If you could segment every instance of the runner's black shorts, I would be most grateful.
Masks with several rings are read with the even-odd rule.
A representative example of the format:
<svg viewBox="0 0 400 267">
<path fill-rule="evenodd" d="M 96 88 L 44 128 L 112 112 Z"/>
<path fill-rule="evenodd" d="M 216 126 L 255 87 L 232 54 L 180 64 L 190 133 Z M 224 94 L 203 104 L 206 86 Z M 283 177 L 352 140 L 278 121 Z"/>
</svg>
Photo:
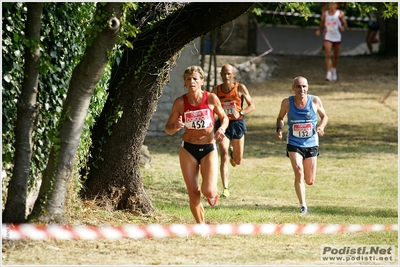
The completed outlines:
<svg viewBox="0 0 400 267">
<path fill-rule="evenodd" d="M 230 120 L 229 123 L 228 127 L 225 131 L 225 135 L 229 140 L 236 139 L 240 139 L 246 134 L 247 130 L 247 128 L 244 119 L 239 119 L 241 120 Z M 220 127 L 221 123 L 220 119 L 218 119 L 215 124 L 215 128 L 213 129 L 217 130 Z"/>
<path fill-rule="evenodd" d="M 318 146 L 310 147 L 299 147 L 288 144 L 287 145 L 286 154 L 288 158 L 289 156 L 288 152 L 295 152 L 301 155 L 303 158 L 304 159 L 306 158 L 319 156 L 319 148 Z"/>
</svg>

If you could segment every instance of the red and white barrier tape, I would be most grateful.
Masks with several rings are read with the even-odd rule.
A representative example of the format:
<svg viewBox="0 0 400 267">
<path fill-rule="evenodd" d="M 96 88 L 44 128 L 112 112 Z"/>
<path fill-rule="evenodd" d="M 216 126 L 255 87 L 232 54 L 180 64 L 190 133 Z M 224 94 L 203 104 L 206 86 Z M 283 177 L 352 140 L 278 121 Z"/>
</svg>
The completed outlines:
<svg viewBox="0 0 400 267">
<path fill-rule="evenodd" d="M 176 224 L 165 226 L 156 224 L 140 226 L 136 225 L 112 226 L 101 226 L 97 227 L 91 226 L 73 226 L 51 225 L 17 224 L 2 224 L 2 239 L 7 240 L 30 239 L 38 240 L 51 239 L 97 239 L 101 238 L 110 239 L 130 238 L 134 239 L 147 238 L 186 237 L 192 235 L 201 235 L 205 236 L 218 235 L 240 235 L 263 234 L 269 235 L 276 234 L 328 234 L 358 232 L 372 232 L 390 230 L 398 231 L 398 224 L 389 225 L 380 224 L 362 225 L 357 224 L 345 225 L 331 224 L 327 225 L 309 224 L 302 225 L 294 224 L 241 224 L 237 225 L 223 224 L 208 225 L 198 224 L 190 225 Z"/>
</svg>

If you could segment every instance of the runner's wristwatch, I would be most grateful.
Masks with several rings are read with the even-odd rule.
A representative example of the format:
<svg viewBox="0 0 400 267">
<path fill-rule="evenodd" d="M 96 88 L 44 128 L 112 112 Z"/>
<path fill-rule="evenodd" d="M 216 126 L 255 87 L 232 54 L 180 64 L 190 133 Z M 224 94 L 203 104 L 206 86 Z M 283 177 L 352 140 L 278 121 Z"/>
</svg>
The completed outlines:
<svg viewBox="0 0 400 267">
<path fill-rule="evenodd" d="M 242 110 L 239 112 L 240 116 L 244 116 L 244 114 Z"/>
</svg>

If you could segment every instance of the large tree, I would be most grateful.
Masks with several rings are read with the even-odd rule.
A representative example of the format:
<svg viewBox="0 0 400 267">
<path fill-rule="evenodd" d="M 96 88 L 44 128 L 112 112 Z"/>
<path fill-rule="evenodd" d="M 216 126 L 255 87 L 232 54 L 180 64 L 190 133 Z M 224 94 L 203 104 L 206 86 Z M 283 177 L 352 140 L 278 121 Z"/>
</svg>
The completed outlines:
<svg viewBox="0 0 400 267">
<path fill-rule="evenodd" d="M 21 95 L 18 101 L 18 109 L 16 125 L 15 165 L 19 166 L 13 173 L 13 177 L 10 182 L 8 189 L 8 196 L 3 215 L 3 222 L 25 222 L 25 216 L 28 180 L 30 169 L 30 164 L 32 152 L 32 132 L 36 118 L 37 104 L 37 98 L 39 74 L 40 49 L 39 44 L 43 3 L 27 3 L 26 36 L 28 43 L 25 49 L 25 72 Z"/>
<path fill-rule="evenodd" d="M 168 75 L 173 67 L 180 52 L 187 43 L 200 36 L 238 17 L 249 9 L 254 3 L 187 3 L 178 8 L 163 20 L 159 21 L 155 26 L 144 31 L 131 41 L 135 49 L 125 49 L 122 58 L 120 65 L 113 67 L 112 78 L 109 90 L 109 96 L 101 117 L 94 129 L 93 137 L 94 147 L 91 152 L 90 171 L 85 184 L 85 196 L 90 198 L 99 197 L 103 199 L 108 199 L 113 208 L 129 209 L 135 212 L 146 213 L 153 211 L 153 206 L 143 187 L 140 171 L 140 149 L 144 141 L 151 118 L 156 108 L 158 100 L 168 79 Z M 159 3 L 157 7 L 154 3 L 149 9 L 148 14 L 155 14 L 161 10 L 167 8 L 168 3 Z"/>
<path fill-rule="evenodd" d="M 85 50 L 85 32 L 81 29 L 89 24 L 95 9 L 95 3 L 42 3 L 2 2 L 2 20 L 2 79 L 2 167 L 3 173 L 2 184 L 3 222 L 20 222 L 30 212 L 42 179 L 42 174 L 46 167 L 53 138 L 60 116 L 72 72 Z M 89 128 L 85 127 L 82 139 L 88 136 Z M 84 147 L 82 141 L 79 150 L 79 160 L 82 154 Z M 97 105 L 91 105 L 91 113 L 96 112 Z M 35 28 L 35 38 L 30 32 Z M 97 84 L 97 91 L 102 88 Z M 43 15 L 40 7 L 43 6 Z"/>
<path fill-rule="evenodd" d="M 72 75 L 66 100 L 65 100 L 57 134 L 52 147 L 40 190 L 38 199 L 35 203 L 33 210 L 28 219 L 31 221 L 50 222 L 55 222 L 59 223 L 64 221 L 64 205 L 68 186 L 74 166 L 76 154 L 91 99 L 96 85 L 100 79 L 108 62 L 108 54 L 113 48 L 116 42 L 119 31 L 121 27 L 121 20 L 122 8 L 120 3 L 98 3 L 95 18 L 90 38 L 93 40 L 88 46 L 83 57 L 80 62 L 75 68 Z"/>
</svg>

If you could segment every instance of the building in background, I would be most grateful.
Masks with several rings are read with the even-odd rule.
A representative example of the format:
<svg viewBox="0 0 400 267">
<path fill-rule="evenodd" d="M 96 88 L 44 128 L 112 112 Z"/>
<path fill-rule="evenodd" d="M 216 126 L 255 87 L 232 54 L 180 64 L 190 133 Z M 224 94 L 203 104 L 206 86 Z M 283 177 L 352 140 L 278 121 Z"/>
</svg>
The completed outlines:
<svg viewBox="0 0 400 267">
<path fill-rule="evenodd" d="M 235 20 L 226 24 L 222 27 L 217 29 L 216 55 L 217 61 L 216 71 L 210 71 L 210 75 L 217 73 L 216 82 L 221 83 L 219 75 L 220 67 L 227 62 L 236 66 L 239 70 L 237 79 L 247 84 L 265 81 L 271 76 L 275 66 L 273 55 L 304 55 L 325 57 L 320 52 L 323 39 L 315 34 L 317 27 L 275 26 L 271 25 L 259 26 L 251 15 L 245 14 Z M 147 133 L 148 136 L 165 136 L 164 127 L 175 99 L 186 91 L 183 85 L 183 72 L 189 65 L 200 65 L 201 55 L 201 38 L 198 38 L 186 45 L 177 61 L 176 67 L 171 71 L 169 83 L 165 86 Z M 365 39 L 366 30 L 350 28 L 344 32 L 341 52 L 342 56 L 364 55 L 369 53 Z M 204 69 L 207 75 L 211 49 L 210 34 L 207 34 L 205 44 L 206 55 Z M 213 76 L 209 86 L 215 85 Z M 375 44 L 374 50 L 378 50 L 378 44 Z"/>
</svg>

